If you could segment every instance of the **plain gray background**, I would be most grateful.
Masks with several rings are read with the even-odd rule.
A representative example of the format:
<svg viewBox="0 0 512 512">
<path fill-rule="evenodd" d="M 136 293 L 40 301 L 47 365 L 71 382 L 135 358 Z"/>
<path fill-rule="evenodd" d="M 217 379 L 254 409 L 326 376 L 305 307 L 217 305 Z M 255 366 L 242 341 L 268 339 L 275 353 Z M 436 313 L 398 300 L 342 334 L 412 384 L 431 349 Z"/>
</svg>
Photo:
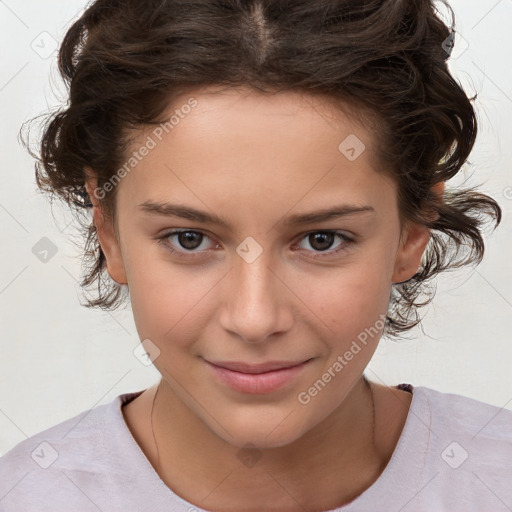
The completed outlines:
<svg viewBox="0 0 512 512">
<path fill-rule="evenodd" d="M 155 367 L 143 365 L 132 351 L 140 344 L 129 308 L 109 313 L 80 306 L 80 255 L 70 241 L 73 231 L 72 218 L 63 206 L 54 205 L 53 210 L 36 188 L 32 159 L 18 143 L 18 133 L 23 122 L 61 103 L 66 92 L 58 76 L 54 51 L 72 21 L 82 12 L 86 4 L 83 0 L 26 0 L 22 2 L 0 1 L 0 102 L 1 108 L 0 131 L 2 187 L 0 193 L 0 222 L 2 238 L 0 285 L 1 330 L 0 335 L 0 455 L 25 438 L 94 406 L 111 401 L 117 394 L 144 389 L 159 380 Z M 509 63 L 512 52 L 512 0 L 452 0 L 459 34 L 449 67 L 470 96 L 478 92 L 476 106 L 479 123 L 479 138 L 463 176 L 448 183 L 449 187 L 467 180 L 466 184 L 483 183 L 482 191 L 494 197 L 503 208 L 504 219 L 497 231 L 486 236 L 487 253 L 481 266 L 451 273 L 438 280 L 438 292 L 433 304 L 423 311 L 425 335 L 417 328 L 410 334 L 411 340 L 398 343 L 383 339 L 366 373 L 371 380 L 392 385 L 402 381 L 468 396 L 512 410 L 512 380 L 509 373 L 512 353 L 512 235 L 512 68 Z M 44 264 L 32 251 L 44 236 L 57 247 L 57 253 Z"/>
</svg>

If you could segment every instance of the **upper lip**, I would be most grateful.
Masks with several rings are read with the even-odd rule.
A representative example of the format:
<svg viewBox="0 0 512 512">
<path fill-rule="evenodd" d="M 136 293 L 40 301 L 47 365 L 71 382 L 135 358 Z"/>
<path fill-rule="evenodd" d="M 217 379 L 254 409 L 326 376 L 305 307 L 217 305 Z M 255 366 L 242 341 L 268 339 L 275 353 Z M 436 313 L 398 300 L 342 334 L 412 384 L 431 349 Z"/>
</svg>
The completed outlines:
<svg viewBox="0 0 512 512">
<path fill-rule="evenodd" d="M 219 361 L 208 361 L 210 364 L 234 371 L 250 374 L 257 374 L 282 369 L 284 369 L 300 365 L 308 361 L 309 360 L 295 361 L 274 361 L 255 364 L 250 364 L 243 362 Z"/>
</svg>

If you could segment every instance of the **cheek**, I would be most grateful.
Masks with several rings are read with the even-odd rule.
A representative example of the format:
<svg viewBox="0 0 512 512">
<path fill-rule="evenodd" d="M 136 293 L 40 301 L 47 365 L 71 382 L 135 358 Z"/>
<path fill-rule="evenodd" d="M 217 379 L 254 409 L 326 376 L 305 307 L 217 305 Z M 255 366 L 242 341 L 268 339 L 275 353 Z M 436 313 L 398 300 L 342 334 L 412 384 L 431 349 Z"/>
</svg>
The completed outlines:
<svg viewBox="0 0 512 512">
<path fill-rule="evenodd" d="M 390 293 L 390 273 L 389 266 L 378 260 L 368 259 L 352 263 L 343 268 L 331 269 L 322 275 L 308 276 L 301 276 L 301 288 L 308 291 L 304 294 L 304 302 L 312 312 L 317 313 L 318 318 L 328 327 L 332 334 L 338 335 L 345 340 L 357 334 L 362 330 L 373 325 L 380 315 L 386 312 Z"/>
<path fill-rule="evenodd" d="M 191 332 L 200 328 L 203 319 L 207 317 L 204 307 L 207 301 L 208 294 L 214 287 L 218 280 L 218 276 L 197 269 L 192 266 L 180 265 L 165 260 L 160 256 L 154 255 L 150 258 L 134 251 L 130 255 L 130 264 L 127 274 L 134 320 L 140 337 L 154 339 L 157 345 L 171 339 L 178 344 L 186 345 Z"/>
</svg>

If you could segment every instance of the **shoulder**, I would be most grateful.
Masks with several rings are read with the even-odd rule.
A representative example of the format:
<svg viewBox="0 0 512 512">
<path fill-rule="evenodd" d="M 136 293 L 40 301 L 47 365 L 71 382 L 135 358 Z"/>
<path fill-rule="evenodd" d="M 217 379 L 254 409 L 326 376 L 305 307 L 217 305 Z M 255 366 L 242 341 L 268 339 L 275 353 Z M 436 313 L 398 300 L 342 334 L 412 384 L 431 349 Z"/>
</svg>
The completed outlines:
<svg viewBox="0 0 512 512">
<path fill-rule="evenodd" d="M 403 512 L 479 512 L 483 510 L 497 512 L 510 512 L 512 501 L 512 411 L 462 395 L 442 392 L 427 387 L 402 384 L 393 388 L 398 388 L 395 398 L 405 403 L 403 391 L 412 392 L 412 397 L 404 426 L 390 461 L 377 481 L 355 501 L 340 509 L 352 512 L 375 509 L 376 502 L 381 510 L 399 510 Z"/>
<path fill-rule="evenodd" d="M 448 460 L 452 451 L 462 457 L 474 455 L 475 463 L 492 462 L 496 467 L 500 466 L 512 468 L 512 410 L 500 407 L 458 394 L 441 392 L 430 388 L 419 387 L 414 390 L 422 394 L 428 412 L 430 436 L 430 445 L 440 448 L 447 449 L 447 454 L 442 455 Z"/>
<path fill-rule="evenodd" d="M 422 446 L 425 452 L 415 454 L 420 460 L 424 481 L 428 481 L 433 494 L 430 498 L 439 500 L 441 495 L 455 507 L 462 507 L 466 510 L 479 510 L 478 506 L 493 506 L 495 510 L 505 510 L 502 503 L 512 503 L 512 433 L 512 411 L 465 396 L 452 393 L 447 393 L 424 387 L 416 387 L 418 413 L 424 425 L 423 430 L 426 440 Z"/>
<path fill-rule="evenodd" d="M 497 406 L 458 394 L 441 392 L 430 388 L 419 387 L 414 389 L 423 394 L 430 413 L 431 429 L 440 429 L 445 435 L 454 436 L 462 440 L 466 440 L 473 447 L 487 450 L 497 446 L 506 451 L 512 449 L 512 410 Z"/>
<path fill-rule="evenodd" d="M 98 434 L 101 427 L 101 417 L 105 406 L 98 407 L 84 411 L 79 414 L 29 437 L 16 445 L 0 458 L 0 468 L 5 468 L 7 464 L 11 468 L 18 467 L 28 469 L 35 467 L 49 466 L 55 463 L 59 464 L 63 461 L 59 459 L 59 448 L 72 446 L 76 442 L 80 443 L 84 441 L 88 443 Z"/>
<path fill-rule="evenodd" d="M 110 462 L 106 431 L 114 425 L 108 418 L 114 418 L 123 401 L 139 393 L 127 393 L 116 397 L 109 403 L 94 407 L 40 432 L 20 442 L 0 458 L 0 509 L 8 511 L 13 510 L 38 510 L 37 505 L 38 499 L 48 503 L 53 503 L 59 495 L 62 503 L 66 503 L 66 497 L 79 493 L 78 488 L 73 482 L 88 483 L 93 484 L 94 475 L 101 474 Z"/>
</svg>

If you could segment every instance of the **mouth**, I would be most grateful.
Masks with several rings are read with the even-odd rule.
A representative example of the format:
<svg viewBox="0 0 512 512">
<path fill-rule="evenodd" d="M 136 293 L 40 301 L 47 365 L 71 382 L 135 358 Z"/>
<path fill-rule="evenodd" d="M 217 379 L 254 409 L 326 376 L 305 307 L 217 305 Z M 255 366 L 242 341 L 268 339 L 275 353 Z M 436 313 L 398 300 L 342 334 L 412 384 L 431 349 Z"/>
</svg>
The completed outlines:
<svg viewBox="0 0 512 512">
<path fill-rule="evenodd" d="M 219 361 L 213 362 L 205 360 L 217 380 L 224 385 L 243 393 L 254 394 L 266 394 L 274 392 L 284 387 L 292 382 L 304 369 L 313 358 L 300 361 L 274 361 L 255 364 L 251 364 L 243 362 Z"/>
</svg>

